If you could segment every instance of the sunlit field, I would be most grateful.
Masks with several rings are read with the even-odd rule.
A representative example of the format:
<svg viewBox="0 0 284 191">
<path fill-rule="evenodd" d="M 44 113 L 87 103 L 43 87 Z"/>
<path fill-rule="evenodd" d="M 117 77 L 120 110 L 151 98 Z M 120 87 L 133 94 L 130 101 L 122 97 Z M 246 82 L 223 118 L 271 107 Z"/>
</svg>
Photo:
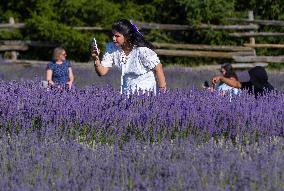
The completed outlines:
<svg viewBox="0 0 284 191">
<path fill-rule="evenodd" d="M 218 93 L 205 91 L 201 88 L 202 82 L 209 79 L 219 71 L 199 70 L 175 66 L 165 67 L 168 88 L 166 92 L 155 95 L 122 95 L 119 90 L 120 76 L 116 69 L 107 77 L 98 77 L 92 67 L 73 66 L 75 77 L 75 88 L 69 91 L 56 90 L 47 90 L 39 85 L 44 76 L 44 66 L 23 66 L 2 62 L 0 68 L 0 159 L 0 188 L 6 190 L 156 190 L 284 190 L 284 92 L 284 73 L 279 71 L 269 71 L 269 81 L 277 90 L 256 99 L 245 92 L 235 97 L 220 96 Z M 248 79 L 247 71 L 238 72 L 241 81 Z"/>
<path fill-rule="evenodd" d="M 182 67 L 180 66 L 171 65 L 164 68 L 165 73 L 167 81 L 167 85 L 169 89 L 184 88 L 190 88 L 194 87 L 198 89 L 200 88 L 205 80 L 210 81 L 211 77 L 217 74 L 220 74 L 218 70 L 214 70 Z M 86 86 L 96 85 L 97 86 L 104 86 L 109 85 L 114 88 L 119 89 L 120 81 L 120 73 L 114 67 L 111 71 L 108 76 L 100 77 L 96 74 L 92 63 L 90 61 L 89 65 L 83 64 L 85 65 L 73 64 L 73 70 L 75 77 L 75 87 L 82 88 Z M 37 65 L 29 65 L 13 64 L 0 60 L 0 79 L 5 80 L 43 80 L 45 77 L 45 69 L 46 65 L 41 64 Z M 276 89 L 280 90 L 284 90 L 284 70 L 279 71 L 275 70 L 271 70 L 273 71 L 268 71 L 269 81 Z M 245 81 L 249 79 L 248 73 L 246 69 L 241 71 L 237 71 L 240 81 Z"/>
</svg>

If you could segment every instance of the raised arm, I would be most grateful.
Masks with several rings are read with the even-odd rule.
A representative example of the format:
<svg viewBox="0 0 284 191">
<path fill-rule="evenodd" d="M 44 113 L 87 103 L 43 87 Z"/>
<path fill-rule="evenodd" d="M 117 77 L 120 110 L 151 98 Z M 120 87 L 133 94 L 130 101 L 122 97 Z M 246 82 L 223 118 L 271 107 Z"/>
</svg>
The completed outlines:
<svg viewBox="0 0 284 191">
<path fill-rule="evenodd" d="M 228 85 L 235 88 L 241 88 L 241 83 L 237 80 L 234 78 L 227 78 L 223 76 L 219 75 L 220 76 L 214 76 L 212 79 L 212 83 L 215 84 L 216 84 L 221 81 L 222 82 L 223 82 Z"/>
<path fill-rule="evenodd" d="M 101 61 L 99 57 L 100 50 L 98 48 L 97 51 L 93 51 L 91 57 L 92 55 L 92 57 L 94 61 L 94 66 L 96 71 L 99 76 L 103 76 L 107 74 L 109 70 L 109 68 L 107 67 L 102 66 Z"/>
</svg>

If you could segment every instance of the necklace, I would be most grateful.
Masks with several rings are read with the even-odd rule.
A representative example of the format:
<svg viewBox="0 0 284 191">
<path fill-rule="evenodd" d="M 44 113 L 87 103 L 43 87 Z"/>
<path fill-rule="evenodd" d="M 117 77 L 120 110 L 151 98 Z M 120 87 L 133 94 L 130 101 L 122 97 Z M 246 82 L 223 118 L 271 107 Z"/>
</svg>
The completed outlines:
<svg viewBox="0 0 284 191">
<path fill-rule="evenodd" d="M 122 51 L 121 56 L 121 62 L 124 64 L 126 64 L 128 59 L 128 55 L 127 57 L 124 51 Z"/>
<path fill-rule="evenodd" d="M 126 64 L 129 56 L 131 53 L 133 49 L 133 47 L 129 47 L 131 48 L 125 48 L 123 49 L 122 47 L 121 52 L 121 62 L 124 64 Z"/>
</svg>

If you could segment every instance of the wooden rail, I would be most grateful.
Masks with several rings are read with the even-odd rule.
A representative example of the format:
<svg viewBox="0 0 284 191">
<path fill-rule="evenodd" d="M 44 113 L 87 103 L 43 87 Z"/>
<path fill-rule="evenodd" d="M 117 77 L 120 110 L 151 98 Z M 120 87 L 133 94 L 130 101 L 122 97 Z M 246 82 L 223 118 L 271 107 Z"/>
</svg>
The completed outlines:
<svg viewBox="0 0 284 191">
<path fill-rule="evenodd" d="M 255 48 L 275 48 L 279 49 L 280 48 L 284 48 L 284 44 L 254 44 L 244 43 L 245 48 L 246 47 Z"/>
<path fill-rule="evenodd" d="M 211 45 L 193 44 L 180 44 L 162 43 L 153 43 L 154 47 L 157 48 L 165 48 L 182 49 L 198 50 L 202 50 L 227 51 L 252 51 L 253 49 L 254 48 L 239 46 L 235 46 L 219 45 Z"/>
<path fill-rule="evenodd" d="M 238 46 L 218 45 L 213 45 L 193 44 L 181 44 L 161 43 L 153 43 L 154 47 L 157 48 L 166 48 L 181 49 L 200 50 L 229 51 L 251 51 L 254 49 L 251 47 L 249 47 L 249 44 L 245 44 L 245 46 Z M 58 46 L 58 44 L 42 41 L 16 40 L 0 40 L 0 46 L 9 45 L 26 46 L 45 47 L 54 47 Z"/>
<path fill-rule="evenodd" d="M 244 32 L 240 33 L 230 33 L 229 36 L 234 37 L 258 37 L 256 36 L 261 37 L 259 36 L 264 37 L 270 36 L 273 37 L 281 36 L 280 37 L 284 36 L 284 33 L 274 32 L 252 32 L 254 33 L 250 32 Z"/>
<path fill-rule="evenodd" d="M 0 46 L 10 45 L 19 46 L 26 46 L 43 47 L 54 47 L 58 46 L 58 44 L 47 42 L 49 41 L 38 41 L 22 40 L 0 40 Z"/>
<path fill-rule="evenodd" d="M 169 24 L 150 23 L 146 23 L 134 21 L 135 24 L 141 29 L 149 29 L 168 30 L 184 30 L 201 29 L 205 29 L 224 30 L 255 30 L 259 29 L 259 26 L 257 25 L 216 25 L 200 24 L 200 25 L 195 27 L 188 25 Z"/>
<path fill-rule="evenodd" d="M 200 29 L 204 29 L 225 30 L 255 30 L 259 29 L 259 25 L 254 24 L 246 25 L 216 25 L 200 24 L 199 26 L 195 27 L 188 25 L 169 24 L 149 23 L 139 22 L 135 22 L 140 29 L 143 30 L 157 29 L 160 30 L 180 30 L 184 31 L 185 30 Z M 111 30 L 111 28 L 107 28 L 94 26 L 71 26 L 71 28 L 77 30 L 98 31 L 107 31 Z M 15 23 L 13 24 L 0 24 L 0 29 L 8 29 L 25 28 L 27 24 L 23 23 Z"/>
<path fill-rule="evenodd" d="M 223 30 L 257 30 L 259 29 L 259 25 L 252 24 L 248 25 L 215 25 L 201 24 L 201 25 L 196 28 L 199 29 L 206 29 Z"/>
<path fill-rule="evenodd" d="M 0 29 L 22 29 L 26 28 L 26 24 L 24 23 L 16 23 L 14 24 L 0 24 Z M 76 27 L 71 27 L 72 29 L 79 30 L 84 30 L 99 31 L 106 31 L 111 30 L 110 28 L 96 27 L 92 27 L 78 26 L 79 27 L 75 26 Z"/>
<path fill-rule="evenodd" d="M 174 50 L 160 49 L 156 49 L 155 51 L 158 55 L 169 56 L 173 56 L 192 57 L 200 57 L 219 58 L 223 58 L 232 59 L 233 56 L 253 56 L 254 54 L 254 52 L 244 51 L 246 52 L 225 52 L 207 51 L 198 51 L 180 50 Z"/>
<path fill-rule="evenodd" d="M 12 63 L 23 64 L 38 65 L 36 64 L 44 65 L 48 64 L 50 61 L 34 60 L 17 60 L 8 59 L 5 61 Z M 87 65 L 86 64 L 93 66 L 91 67 L 95 67 L 93 65 L 93 62 L 80 62 L 70 61 L 72 65 L 85 65 L 83 64 Z"/>
<path fill-rule="evenodd" d="M 239 56 L 235 55 L 234 57 L 233 55 L 233 60 L 236 62 L 246 62 L 250 63 L 255 62 L 259 62 L 276 63 L 284 63 L 284 56 Z"/>
<path fill-rule="evenodd" d="M 1 45 L 0 47 L 0 51 L 24 51 L 28 50 L 28 46 L 26 45 Z"/>
<path fill-rule="evenodd" d="M 276 56 L 257 56 L 255 52 L 255 48 L 284 48 L 284 44 L 255 44 L 255 37 L 265 37 L 269 36 L 274 37 L 280 37 L 284 36 L 284 33 L 278 32 L 259 32 L 260 25 L 279 26 L 284 26 L 284 21 L 266 20 L 255 20 L 251 10 L 249 13 L 248 19 L 242 19 L 232 18 L 226 19 L 229 21 L 247 23 L 243 25 L 214 25 L 202 24 L 194 27 L 189 25 L 169 24 L 134 22 L 141 30 L 156 29 L 161 30 L 178 31 L 182 30 L 183 31 L 203 29 L 224 30 L 232 31 L 230 30 L 241 31 L 239 32 L 228 32 L 229 36 L 238 38 L 249 37 L 249 43 L 245 43 L 241 46 L 219 45 L 184 44 L 160 43 L 153 43 L 156 49 L 157 55 L 168 56 L 197 57 L 220 58 L 231 59 L 236 67 L 242 67 L 246 65 L 248 67 L 258 65 L 266 66 L 268 62 L 279 63 L 284 63 L 284 55 Z M 26 51 L 30 46 L 43 47 L 54 47 L 59 45 L 48 42 L 38 41 L 2 40 L 0 43 L 0 51 L 11 51 L 12 59 L 16 63 L 18 53 L 15 51 Z M 12 17 L 7 24 L 0 24 L 0 30 L 5 29 L 20 29 L 26 27 L 25 23 L 16 23 Z M 81 26 L 73 26 L 72 29 L 84 31 L 108 31 L 111 29 L 98 26 L 97 27 Z M 27 62 L 32 63 L 32 61 L 26 60 L 21 60 L 18 62 Z M 38 63 L 42 62 L 45 63 L 48 61 L 34 61 L 34 63 Z"/>
<path fill-rule="evenodd" d="M 226 20 L 230 21 L 234 21 L 239 22 L 249 23 L 261 25 L 270 26 L 278 26 L 283 27 L 284 25 L 284 21 L 274 20 L 253 20 L 247 19 L 233 18 L 229 18 Z"/>
<path fill-rule="evenodd" d="M 18 29 L 25 28 L 26 27 L 25 23 L 18 23 L 16 24 L 0 24 L 0 29 Z"/>
</svg>

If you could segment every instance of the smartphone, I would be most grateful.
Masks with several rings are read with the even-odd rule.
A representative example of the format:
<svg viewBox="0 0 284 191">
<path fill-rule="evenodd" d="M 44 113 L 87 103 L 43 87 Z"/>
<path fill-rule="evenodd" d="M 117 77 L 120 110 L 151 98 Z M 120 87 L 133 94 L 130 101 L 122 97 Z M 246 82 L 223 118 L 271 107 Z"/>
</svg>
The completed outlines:
<svg viewBox="0 0 284 191">
<path fill-rule="evenodd" d="M 97 51 L 98 49 L 95 37 L 94 37 L 92 41 L 92 49 L 93 51 Z"/>
</svg>

